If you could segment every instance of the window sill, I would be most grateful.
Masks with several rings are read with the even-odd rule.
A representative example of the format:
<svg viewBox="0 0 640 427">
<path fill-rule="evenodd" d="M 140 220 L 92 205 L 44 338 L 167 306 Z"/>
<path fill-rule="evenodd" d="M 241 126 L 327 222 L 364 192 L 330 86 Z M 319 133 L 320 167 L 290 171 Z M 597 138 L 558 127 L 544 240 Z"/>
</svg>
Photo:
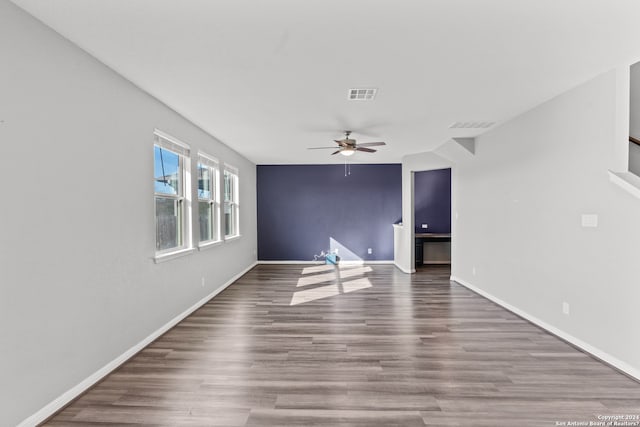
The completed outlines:
<svg viewBox="0 0 640 427">
<path fill-rule="evenodd" d="M 223 240 L 218 240 L 214 241 L 210 241 L 202 243 L 198 245 L 198 250 L 200 251 L 204 250 L 221 245 L 223 242 Z"/>
<path fill-rule="evenodd" d="M 188 255 L 194 252 L 194 248 L 185 248 L 187 249 L 182 249 L 172 252 L 160 254 L 155 256 L 154 260 L 156 264 L 164 262 Z"/>
<path fill-rule="evenodd" d="M 228 242 L 236 240 L 240 238 L 241 236 L 242 235 L 238 234 L 236 235 L 225 237 L 224 242 Z"/>
</svg>

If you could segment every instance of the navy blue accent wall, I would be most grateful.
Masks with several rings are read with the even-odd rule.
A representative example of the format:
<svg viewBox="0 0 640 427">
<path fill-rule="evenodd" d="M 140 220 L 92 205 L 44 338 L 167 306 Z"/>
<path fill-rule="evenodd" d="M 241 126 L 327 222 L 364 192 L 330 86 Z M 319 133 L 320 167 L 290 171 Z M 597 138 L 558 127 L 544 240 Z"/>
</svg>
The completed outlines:
<svg viewBox="0 0 640 427">
<path fill-rule="evenodd" d="M 345 177 L 344 165 L 257 165 L 258 260 L 314 260 L 314 255 L 338 247 L 341 259 L 383 260 L 393 260 L 393 225 L 401 216 L 401 203 L 402 181 L 400 164 L 352 164 L 350 175 Z M 368 248 L 372 248 L 372 254 L 367 253 Z"/>
<path fill-rule="evenodd" d="M 414 173 L 414 215 L 416 232 L 421 233 L 427 232 L 434 233 L 451 233 L 451 169 L 441 169 L 439 170 L 423 171 Z M 424 229 L 420 228 L 422 224 L 428 224 L 428 228 Z"/>
</svg>

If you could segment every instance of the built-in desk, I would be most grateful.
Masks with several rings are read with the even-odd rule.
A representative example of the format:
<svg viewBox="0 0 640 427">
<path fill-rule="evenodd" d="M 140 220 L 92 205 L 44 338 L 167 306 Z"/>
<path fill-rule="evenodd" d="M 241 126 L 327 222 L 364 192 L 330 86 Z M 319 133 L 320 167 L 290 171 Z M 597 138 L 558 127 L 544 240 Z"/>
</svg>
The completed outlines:
<svg viewBox="0 0 640 427">
<path fill-rule="evenodd" d="M 451 233 L 415 233 L 415 263 L 416 267 L 425 264 L 451 264 Z"/>
</svg>

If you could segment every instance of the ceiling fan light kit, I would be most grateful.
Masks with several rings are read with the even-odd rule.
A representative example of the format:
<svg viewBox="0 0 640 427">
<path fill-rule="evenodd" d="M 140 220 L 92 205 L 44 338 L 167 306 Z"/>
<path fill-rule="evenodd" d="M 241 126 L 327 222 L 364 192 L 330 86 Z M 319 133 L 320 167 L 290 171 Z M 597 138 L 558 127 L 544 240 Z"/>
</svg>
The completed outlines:
<svg viewBox="0 0 640 427">
<path fill-rule="evenodd" d="M 334 142 L 338 144 L 338 150 L 332 153 L 331 156 L 339 153 L 345 156 L 352 156 L 357 151 L 370 153 L 374 153 L 378 150 L 367 148 L 369 147 L 386 145 L 386 142 L 369 142 L 358 144 L 355 139 L 349 139 L 351 133 L 352 132 L 348 130 L 344 132 L 345 134 L 345 138 L 341 140 L 334 140 Z M 311 147 L 307 149 L 332 149 L 336 147 Z"/>
</svg>

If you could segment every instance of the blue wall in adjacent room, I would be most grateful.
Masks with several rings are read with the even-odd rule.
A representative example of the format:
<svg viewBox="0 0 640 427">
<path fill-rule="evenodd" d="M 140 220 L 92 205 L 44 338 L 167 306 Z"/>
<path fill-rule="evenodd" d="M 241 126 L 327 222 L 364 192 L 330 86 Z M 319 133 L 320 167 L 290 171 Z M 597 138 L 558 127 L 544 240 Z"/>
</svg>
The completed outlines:
<svg viewBox="0 0 640 427">
<path fill-rule="evenodd" d="M 433 233 L 451 233 L 451 168 L 418 172 L 414 173 L 414 214 L 416 233 L 422 233 L 426 232 Z M 428 229 L 422 229 L 420 224 L 428 224 Z"/>
<path fill-rule="evenodd" d="M 316 254 L 338 247 L 341 259 L 384 260 L 393 260 L 393 223 L 401 218 L 401 203 L 402 181 L 400 164 L 352 164 L 350 176 L 345 176 L 345 165 L 257 165 L 258 254 L 258 260 L 292 260 L 313 261 Z M 373 254 L 367 254 L 367 248 L 372 248 Z"/>
</svg>

